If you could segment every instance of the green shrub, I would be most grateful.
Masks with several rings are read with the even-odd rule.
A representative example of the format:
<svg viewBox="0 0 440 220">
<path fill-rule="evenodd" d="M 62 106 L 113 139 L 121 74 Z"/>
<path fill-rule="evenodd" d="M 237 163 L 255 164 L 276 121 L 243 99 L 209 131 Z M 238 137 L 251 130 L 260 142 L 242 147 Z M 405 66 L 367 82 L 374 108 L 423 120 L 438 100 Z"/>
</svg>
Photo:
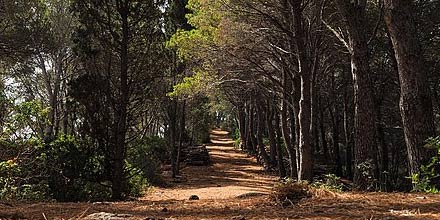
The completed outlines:
<svg viewBox="0 0 440 220">
<path fill-rule="evenodd" d="M 334 174 L 325 174 L 322 179 L 314 181 L 312 184 L 313 187 L 320 188 L 332 191 L 341 192 L 341 191 L 345 191 L 348 188 L 340 181 L 340 177 L 339 177 Z"/>
<path fill-rule="evenodd" d="M 151 136 L 137 141 L 130 145 L 128 149 L 127 156 L 127 172 L 129 176 L 129 183 L 130 187 L 139 188 L 149 185 L 147 183 L 155 185 L 163 183 L 160 177 L 160 167 L 161 163 L 166 162 L 169 158 L 169 153 L 167 148 L 166 141 L 162 138 L 155 136 Z M 133 192 L 140 192 L 144 190 L 138 189 L 133 189 Z M 145 179 L 145 184 L 143 179 L 141 178 Z"/>
<path fill-rule="evenodd" d="M 413 191 L 421 192 L 434 193 L 440 193 L 439 187 L 440 185 L 440 136 L 433 138 L 429 138 L 425 147 L 430 148 L 435 148 L 437 151 L 437 155 L 433 156 L 427 164 L 421 165 L 419 174 L 415 174 L 410 177 L 413 185 Z"/>
</svg>

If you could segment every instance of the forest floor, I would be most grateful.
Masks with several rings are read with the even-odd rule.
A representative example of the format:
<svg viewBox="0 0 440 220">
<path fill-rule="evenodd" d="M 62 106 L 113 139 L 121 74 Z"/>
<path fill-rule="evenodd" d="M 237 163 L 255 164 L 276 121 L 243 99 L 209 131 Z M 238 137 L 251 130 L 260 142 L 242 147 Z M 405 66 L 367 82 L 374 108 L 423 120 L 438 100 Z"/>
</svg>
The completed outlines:
<svg viewBox="0 0 440 220">
<path fill-rule="evenodd" d="M 363 193 L 355 192 L 333 193 L 326 193 L 302 200 L 297 204 L 287 207 L 278 206 L 270 200 L 271 188 L 276 184 L 277 178 L 266 173 L 262 169 L 253 158 L 233 148 L 233 143 L 225 131 L 215 130 L 211 133 L 212 143 L 207 146 L 212 160 L 212 166 L 187 166 L 182 169 L 182 177 L 179 183 L 171 183 L 165 188 L 157 187 L 153 189 L 143 197 L 135 201 L 107 203 L 5 203 L 0 201 L 0 219 L 83 219 L 93 213 L 103 212 L 117 214 L 116 219 L 175 219 L 179 220 L 212 219 L 232 219 L 236 220 L 259 219 L 364 219 L 372 220 L 377 219 L 440 219 L 440 195 L 405 193 Z M 197 195 L 200 200 L 189 200 L 190 195 Z"/>
</svg>

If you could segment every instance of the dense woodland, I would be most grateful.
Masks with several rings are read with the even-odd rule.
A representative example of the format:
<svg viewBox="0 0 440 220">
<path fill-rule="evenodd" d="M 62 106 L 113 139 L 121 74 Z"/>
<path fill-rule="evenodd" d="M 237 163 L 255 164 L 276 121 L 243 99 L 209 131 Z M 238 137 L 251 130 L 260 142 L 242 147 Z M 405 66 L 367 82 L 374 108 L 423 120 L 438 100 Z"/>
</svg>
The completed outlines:
<svg viewBox="0 0 440 220">
<path fill-rule="evenodd" d="M 180 177 L 181 149 L 209 141 L 209 130 L 215 127 L 227 128 L 236 140 L 236 147 L 255 157 L 266 170 L 276 173 L 281 179 L 314 182 L 325 176 L 347 181 L 352 189 L 371 191 L 412 191 L 438 192 L 440 185 L 440 138 L 436 136 L 440 130 L 440 1 L 434 0 L 334 0 L 13 0 L 0 0 L 0 200 L 41 200 L 54 199 L 60 201 L 120 200 L 139 195 L 150 185 L 161 184 L 160 172 L 165 167 L 170 167 L 172 177 Z"/>
</svg>

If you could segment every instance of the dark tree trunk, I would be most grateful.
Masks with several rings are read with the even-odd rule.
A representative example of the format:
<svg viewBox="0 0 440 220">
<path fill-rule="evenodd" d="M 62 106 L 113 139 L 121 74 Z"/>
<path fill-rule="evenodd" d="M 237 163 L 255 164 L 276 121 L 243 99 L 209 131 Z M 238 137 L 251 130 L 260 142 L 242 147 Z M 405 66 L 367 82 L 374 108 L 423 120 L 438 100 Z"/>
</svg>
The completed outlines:
<svg viewBox="0 0 440 220">
<path fill-rule="evenodd" d="M 404 131 L 408 157 L 410 175 L 418 174 L 420 170 L 420 166 L 435 153 L 434 150 L 429 150 L 423 147 L 427 138 L 435 135 L 435 131 L 433 111 L 427 74 L 424 65 L 423 55 L 414 21 L 414 1 L 408 0 L 385 0 L 385 19 L 393 45 L 398 68 L 400 84 L 400 108 Z"/>
<path fill-rule="evenodd" d="M 340 135 L 339 128 L 340 122 L 338 105 L 339 101 L 338 100 L 335 82 L 335 77 L 333 74 L 331 81 L 333 105 L 333 110 L 329 108 L 329 112 L 331 117 L 332 127 L 332 137 L 333 143 L 334 157 L 336 161 L 336 175 L 340 177 L 342 176 L 342 164 L 340 151 L 339 144 L 339 133 Z"/>
<path fill-rule="evenodd" d="M 273 167 L 277 166 L 277 154 L 276 137 L 275 130 L 273 124 L 274 115 L 274 111 L 272 110 L 270 105 L 267 106 L 266 117 L 266 124 L 268 132 L 268 136 L 270 145 L 270 166 Z"/>
<path fill-rule="evenodd" d="M 365 29 L 367 27 L 366 12 L 367 0 L 355 1 L 338 0 L 337 2 L 342 15 L 346 21 L 349 34 L 349 48 L 351 56 L 351 63 L 354 86 L 355 126 L 354 125 L 355 135 L 355 157 L 354 184 L 361 189 L 366 189 L 372 186 L 372 180 L 378 179 L 375 175 L 376 153 L 377 136 L 376 135 L 376 119 L 372 85 L 370 77 L 369 56 L 367 41 L 367 35 Z"/>
<path fill-rule="evenodd" d="M 284 165 L 282 145 L 282 139 L 281 141 L 282 135 L 282 133 L 280 127 L 280 119 L 278 114 L 276 112 L 275 115 L 275 124 L 276 138 L 277 156 L 278 160 L 277 161 L 278 169 L 280 178 L 282 178 L 286 177 L 286 170 Z"/>
<path fill-rule="evenodd" d="M 243 107 L 239 107 L 238 112 L 238 121 L 240 136 L 240 148 L 241 150 L 245 150 L 246 136 L 246 120 L 245 109 L 244 111 Z"/>
<path fill-rule="evenodd" d="M 176 165 L 176 175 L 180 175 L 180 164 L 181 150 L 183 146 L 184 137 L 185 133 L 185 129 L 186 119 L 185 114 L 186 116 L 186 101 L 184 100 L 182 104 L 182 108 L 180 117 L 179 136 L 179 144 L 177 148 Z"/>
<path fill-rule="evenodd" d="M 352 152 L 351 137 L 351 133 L 349 123 L 349 119 L 348 100 L 348 95 L 346 91 L 344 91 L 344 135 L 345 139 L 346 157 L 346 174 L 347 178 L 351 180 L 353 177 L 352 162 Z"/>
<path fill-rule="evenodd" d="M 299 147 L 299 166 L 297 167 L 298 171 L 298 180 L 307 180 L 312 181 L 313 177 L 313 147 L 311 141 L 311 89 L 311 78 L 312 74 L 311 69 L 311 61 L 307 51 L 305 32 L 306 32 L 303 15 L 303 4 L 302 0 L 295 0 L 291 2 L 294 13 L 294 18 L 295 40 L 298 57 L 299 71 L 301 82 L 301 93 L 299 117 L 299 122 L 300 132 L 298 149 Z"/>
<path fill-rule="evenodd" d="M 177 135 L 177 109 L 178 105 L 177 100 L 171 100 L 172 103 L 170 107 L 168 115 L 169 119 L 169 145 L 171 149 L 171 164 L 172 178 L 176 178 L 178 174 L 177 165 L 177 159 L 178 151 L 176 143 Z"/>
<path fill-rule="evenodd" d="M 286 72 L 284 72 L 283 75 L 283 87 L 284 89 L 282 103 L 280 115 L 281 113 L 281 129 L 284 142 L 288 155 L 290 168 L 289 177 L 294 178 L 296 173 L 296 156 L 294 147 L 293 142 L 291 137 L 295 135 L 293 129 L 290 133 L 289 129 L 288 116 L 288 111 L 289 107 L 288 106 L 287 101 L 289 98 L 289 93 L 291 89 L 291 81 L 289 80 Z M 294 123 L 294 119 L 292 117 L 291 119 L 291 123 Z"/>
<path fill-rule="evenodd" d="M 129 8 L 128 1 L 120 1 L 118 11 L 121 17 L 122 25 L 122 35 L 120 57 L 120 83 L 119 87 L 120 91 L 120 95 L 116 112 L 115 122 L 116 130 L 115 134 L 116 138 L 115 148 L 113 154 L 111 183 L 112 181 L 112 199 L 117 200 L 123 199 L 127 196 L 126 191 L 127 191 L 125 169 L 125 163 L 126 145 L 125 141 L 127 129 L 127 108 L 129 100 L 128 73 L 128 68 L 129 61 L 128 57 L 129 35 L 129 27 L 128 20 Z"/>
<path fill-rule="evenodd" d="M 262 103 L 257 103 L 256 112 L 257 110 L 257 137 L 258 149 L 257 147 L 258 152 L 258 156 L 261 157 L 262 163 L 265 167 L 268 167 L 269 163 L 270 160 L 268 155 L 264 144 L 263 139 L 265 124 L 264 109 L 263 105 L 260 104 Z"/>
<path fill-rule="evenodd" d="M 329 152 L 326 137 L 326 133 L 325 126 L 324 121 L 325 123 L 324 112 L 325 110 L 322 104 L 321 98 L 318 99 L 319 105 L 319 111 L 320 117 L 319 124 L 320 136 L 322 147 L 323 153 L 325 158 L 330 158 L 329 156 Z"/>
<path fill-rule="evenodd" d="M 248 138 L 247 151 L 250 155 L 254 155 L 256 154 L 256 150 L 257 141 L 255 137 L 254 130 L 255 126 L 254 125 L 254 109 L 252 105 L 249 105 L 248 112 L 247 111 L 248 120 L 247 118 L 248 124 Z"/>
</svg>

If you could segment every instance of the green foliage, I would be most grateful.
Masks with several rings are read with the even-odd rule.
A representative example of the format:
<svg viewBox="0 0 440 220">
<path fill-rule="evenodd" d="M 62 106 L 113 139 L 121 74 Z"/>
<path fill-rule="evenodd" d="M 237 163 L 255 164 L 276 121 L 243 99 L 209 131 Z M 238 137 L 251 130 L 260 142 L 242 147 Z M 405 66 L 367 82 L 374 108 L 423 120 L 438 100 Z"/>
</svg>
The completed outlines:
<svg viewBox="0 0 440 220">
<path fill-rule="evenodd" d="M 168 47 L 177 48 L 178 56 L 182 59 L 189 59 L 203 57 L 203 50 L 215 44 L 219 40 L 218 37 L 219 27 L 222 15 L 219 10 L 222 3 L 220 1 L 210 0 L 188 0 L 187 8 L 193 12 L 186 16 L 189 24 L 196 28 L 191 30 L 185 30 L 179 29 L 171 38 L 167 44 Z"/>
<path fill-rule="evenodd" d="M 420 173 L 417 174 L 413 174 L 410 178 L 412 182 L 413 186 L 413 191 L 419 192 L 436 193 L 440 193 L 439 187 L 440 185 L 440 136 L 438 136 L 433 138 L 429 138 L 425 147 L 429 148 L 433 148 L 437 150 L 437 155 L 433 156 L 427 164 L 421 165 L 420 169 Z"/>
<path fill-rule="evenodd" d="M 131 196 L 138 197 L 142 195 L 143 195 L 145 190 L 148 186 L 147 178 L 145 178 L 145 175 L 142 169 L 140 168 L 135 167 L 131 164 L 126 161 L 126 166 L 125 164 L 126 169 L 130 172 L 128 174 L 129 178 L 128 182 L 129 188 L 129 195 Z"/>
<path fill-rule="evenodd" d="M 372 190 L 376 190 L 378 188 L 377 185 L 377 179 L 374 178 L 374 166 L 372 160 L 366 160 L 368 161 L 364 161 L 358 164 L 356 168 L 363 180 L 365 180 L 365 182 L 361 183 L 365 185 L 361 186 L 357 186 L 360 187 L 362 189 Z"/>
<path fill-rule="evenodd" d="M 190 103 L 192 107 L 189 113 L 189 121 L 191 124 L 191 130 L 190 134 L 193 141 L 193 144 L 197 144 L 206 143 L 210 141 L 210 131 L 214 122 L 214 117 L 209 110 L 210 108 L 210 101 L 208 97 L 200 95 L 194 98 Z"/>
<path fill-rule="evenodd" d="M 151 136 L 138 140 L 131 144 L 128 148 L 126 166 L 130 178 L 129 183 L 131 190 L 131 195 L 134 196 L 141 195 L 142 193 L 149 184 L 160 184 L 162 181 L 160 177 L 160 164 L 168 160 L 169 156 L 169 152 L 167 148 L 165 140 L 163 138 L 155 136 Z"/>
<path fill-rule="evenodd" d="M 173 91 L 167 94 L 167 96 L 172 97 L 177 97 L 181 96 L 186 97 L 193 97 L 200 93 L 206 92 L 209 88 L 209 81 L 210 77 L 209 76 L 206 72 L 202 71 L 197 71 L 195 74 L 189 77 L 184 77 L 183 82 L 177 84 L 173 86 Z"/>
<path fill-rule="evenodd" d="M 42 131 L 45 126 L 49 124 L 48 117 L 49 108 L 44 107 L 42 103 L 35 100 L 31 101 L 23 102 L 13 106 L 13 114 L 6 122 L 5 128 L 5 133 L 11 135 L 13 134 L 17 137 L 28 139 L 37 136 L 42 136 Z"/>
<path fill-rule="evenodd" d="M 48 181 L 51 197 L 59 201 L 74 201 L 103 199 L 107 199 L 109 195 L 109 190 L 94 186 L 105 183 L 103 157 L 91 142 L 83 140 L 78 140 L 71 136 L 63 135 L 50 143 L 42 146 L 44 150 L 40 156 L 44 160 L 44 165 L 48 171 Z"/>
<path fill-rule="evenodd" d="M 47 144 L 38 139 L 33 139 L 12 143 L 21 152 L 22 157 L 17 157 L 1 162 L 0 174 L 0 183 L 1 199 L 20 200 L 34 200 L 55 199 L 61 201 L 104 200 L 110 198 L 110 190 L 106 181 L 103 162 L 102 155 L 91 142 L 84 140 L 79 140 L 71 136 L 62 135 Z"/>
<path fill-rule="evenodd" d="M 312 184 L 313 187 L 320 188 L 332 191 L 336 191 L 338 192 L 345 191 L 347 188 L 344 184 L 340 182 L 340 177 L 339 177 L 334 174 L 327 174 L 320 180 L 314 181 Z"/>
<path fill-rule="evenodd" d="M 237 128 L 235 128 L 231 135 L 232 140 L 233 138 L 234 144 L 233 142 L 234 148 L 239 149 L 240 147 L 241 142 L 240 135 L 240 130 Z"/>
</svg>

